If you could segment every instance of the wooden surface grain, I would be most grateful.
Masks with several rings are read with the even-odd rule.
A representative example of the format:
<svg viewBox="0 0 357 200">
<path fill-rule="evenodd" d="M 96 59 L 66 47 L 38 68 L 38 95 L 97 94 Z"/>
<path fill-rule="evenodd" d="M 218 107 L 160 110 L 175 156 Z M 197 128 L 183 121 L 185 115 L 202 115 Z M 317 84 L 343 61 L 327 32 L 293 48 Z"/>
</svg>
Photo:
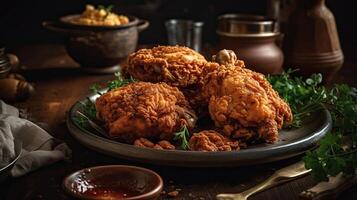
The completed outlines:
<svg viewBox="0 0 357 200">
<path fill-rule="evenodd" d="M 53 200 L 72 199 L 62 189 L 61 184 L 64 177 L 77 170 L 87 167 L 111 164 L 125 164 L 145 167 L 154 170 L 163 177 L 165 186 L 164 190 L 166 194 L 162 194 L 160 199 L 193 199 L 204 200 L 215 199 L 216 194 L 224 192 L 240 192 L 264 180 L 276 169 L 289 165 L 302 158 L 298 157 L 273 163 L 253 166 L 228 168 L 185 168 L 156 166 L 122 160 L 110 157 L 94 151 L 83 146 L 70 135 L 65 124 L 66 114 L 71 106 L 80 98 L 87 94 L 89 86 L 95 83 L 111 80 L 114 75 L 93 75 L 82 72 L 78 67 L 66 54 L 62 45 L 34 45 L 16 48 L 11 51 L 18 55 L 24 67 L 23 75 L 35 84 L 36 90 L 35 95 L 26 101 L 15 105 L 28 111 L 32 120 L 46 123 L 48 131 L 55 137 L 64 140 L 73 151 L 72 160 L 59 162 L 30 173 L 20 178 L 9 178 L 0 186 L 0 199 L 12 200 L 17 199 L 46 199 Z M 252 200 L 297 200 L 300 192 L 314 185 L 313 179 L 309 176 L 302 178 L 268 190 L 251 197 Z M 347 62 L 335 82 L 347 82 L 356 86 L 356 64 Z M 354 199 L 357 195 L 357 185 L 342 194 L 338 199 Z M 167 193 L 174 190 L 179 190 L 179 195 L 174 198 L 167 197 Z"/>
</svg>

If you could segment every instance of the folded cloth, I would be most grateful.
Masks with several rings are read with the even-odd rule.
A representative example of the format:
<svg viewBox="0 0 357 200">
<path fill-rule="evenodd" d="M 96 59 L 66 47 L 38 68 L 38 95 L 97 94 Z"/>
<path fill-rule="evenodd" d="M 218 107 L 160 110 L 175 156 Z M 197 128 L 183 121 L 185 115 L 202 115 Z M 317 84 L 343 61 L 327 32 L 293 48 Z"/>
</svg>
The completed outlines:
<svg viewBox="0 0 357 200">
<path fill-rule="evenodd" d="M 61 142 L 54 138 L 44 130 L 30 121 L 20 118 L 18 109 L 5 103 L 0 99 L 0 168 L 4 167 L 15 158 L 15 140 L 22 143 L 22 152 L 11 171 L 11 175 L 15 177 L 21 176 L 29 172 L 64 159 L 70 159 L 71 155 L 71 150 L 66 144 Z"/>
</svg>

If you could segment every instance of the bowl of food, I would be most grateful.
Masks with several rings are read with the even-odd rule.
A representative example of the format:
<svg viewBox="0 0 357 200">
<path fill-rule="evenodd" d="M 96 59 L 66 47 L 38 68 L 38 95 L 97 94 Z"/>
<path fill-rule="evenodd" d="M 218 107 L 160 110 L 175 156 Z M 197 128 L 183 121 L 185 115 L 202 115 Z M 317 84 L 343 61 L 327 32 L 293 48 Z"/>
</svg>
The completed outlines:
<svg viewBox="0 0 357 200">
<path fill-rule="evenodd" d="M 84 199 L 117 199 L 138 200 L 136 199 L 145 200 L 153 200 L 158 198 L 163 188 L 163 180 L 158 174 L 148 169 L 133 166 L 119 165 L 110 165 L 106 166 L 100 166 L 83 169 L 75 172 L 64 179 L 63 184 L 64 190 L 69 194 L 77 198 Z"/>
<path fill-rule="evenodd" d="M 126 16 L 117 14 L 113 12 L 111 7 L 106 8 L 102 6 L 95 7 L 91 5 L 87 5 L 85 11 L 81 14 L 64 16 L 59 19 L 59 21 L 45 21 L 42 25 L 47 29 L 67 36 L 66 49 L 69 55 L 87 71 L 98 73 L 112 73 L 118 70 L 118 64 L 131 53 L 134 52 L 137 46 L 139 32 L 143 31 L 149 26 L 149 22 L 145 20 L 139 19 L 133 16 Z"/>
</svg>

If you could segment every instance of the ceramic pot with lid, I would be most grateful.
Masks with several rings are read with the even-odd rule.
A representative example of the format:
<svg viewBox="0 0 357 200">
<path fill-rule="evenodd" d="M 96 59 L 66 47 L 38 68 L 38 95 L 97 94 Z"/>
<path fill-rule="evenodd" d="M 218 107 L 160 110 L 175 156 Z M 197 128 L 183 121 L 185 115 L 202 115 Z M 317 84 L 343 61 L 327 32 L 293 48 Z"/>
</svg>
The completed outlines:
<svg viewBox="0 0 357 200">
<path fill-rule="evenodd" d="M 283 58 L 283 54 L 280 48 L 277 46 L 276 41 L 280 36 L 277 26 L 277 23 L 273 20 L 268 19 L 262 16 L 250 15 L 228 14 L 218 17 L 218 26 L 216 31 L 219 36 L 218 49 L 230 49 L 236 52 L 239 59 L 244 60 L 247 67 L 255 71 L 265 74 L 276 74 L 282 72 Z"/>
</svg>

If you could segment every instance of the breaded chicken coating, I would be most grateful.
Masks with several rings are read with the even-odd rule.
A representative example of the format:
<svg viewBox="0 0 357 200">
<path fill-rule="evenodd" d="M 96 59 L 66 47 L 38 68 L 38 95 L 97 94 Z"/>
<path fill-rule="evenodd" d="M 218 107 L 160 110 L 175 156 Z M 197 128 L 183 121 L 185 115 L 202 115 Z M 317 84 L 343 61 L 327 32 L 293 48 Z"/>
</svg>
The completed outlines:
<svg viewBox="0 0 357 200">
<path fill-rule="evenodd" d="M 172 87 L 164 83 L 135 82 L 108 92 L 99 97 L 96 101 L 97 117 L 105 123 L 109 136 L 115 138 L 131 143 L 140 138 L 146 138 L 156 140 L 171 140 L 176 132 L 180 130 L 184 124 L 190 129 L 194 127 L 197 117 L 182 93 L 176 87 Z"/>
<path fill-rule="evenodd" d="M 166 140 L 162 140 L 156 143 L 156 144 L 145 138 L 139 138 L 134 141 L 134 146 L 149 148 L 151 148 L 163 150 L 163 149 L 168 150 L 174 150 L 175 148 L 175 146 L 170 143 L 170 142 Z"/>
<path fill-rule="evenodd" d="M 123 69 L 124 73 L 131 75 L 134 78 L 141 81 L 152 82 L 165 82 L 170 85 L 182 88 L 188 87 L 192 87 L 198 83 L 201 77 L 202 70 L 207 61 L 201 54 L 189 48 L 180 46 L 159 46 L 149 49 L 141 49 L 132 54 L 128 58 L 128 65 Z"/>
<path fill-rule="evenodd" d="M 217 132 L 212 130 L 205 130 L 198 133 L 193 134 L 189 141 L 190 150 L 197 151 L 225 151 L 240 150 L 238 141 L 233 141 L 229 138 L 224 136 Z"/>
<path fill-rule="evenodd" d="M 232 63 L 224 63 L 224 65 L 217 63 L 208 63 L 206 68 L 205 77 L 203 81 L 202 94 L 202 99 L 205 99 L 208 104 L 209 113 L 216 126 L 222 129 L 226 136 L 236 138 L 242 141 L 257 141 L 261 140 L 268 143 L 275 142 L 278 137 L 278 130 L 282 128 L 284 122 L 289 123 L 292 121 L 292 114 L 289 105 L 283 100 L 279 96 L 262 74 L 246 69 L 242 63 L 237 60 Z"/>
</svg>

